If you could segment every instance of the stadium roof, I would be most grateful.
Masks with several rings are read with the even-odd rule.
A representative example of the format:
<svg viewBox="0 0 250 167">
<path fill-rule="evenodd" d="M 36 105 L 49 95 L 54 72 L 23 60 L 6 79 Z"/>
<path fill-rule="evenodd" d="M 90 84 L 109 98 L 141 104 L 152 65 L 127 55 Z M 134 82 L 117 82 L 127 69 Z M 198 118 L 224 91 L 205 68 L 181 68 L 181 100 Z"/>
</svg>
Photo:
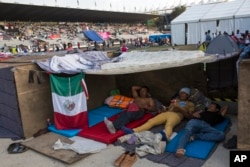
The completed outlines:
<svg viewBox="0 0 250 167">
<path fill-rule="evenodd" d="M 93 10 L 61 7 L 41 6 L 13 3 L 0 3 L 0 20 L 3 21 L 53 21 L 76 22 L 104 22 L 127 23 L 134 23 L 143 22 L 153 18 L 159 17 L 161 16 L 153 14 L 133 13 L 119 12 L 109 11 Z"/>
</svg>

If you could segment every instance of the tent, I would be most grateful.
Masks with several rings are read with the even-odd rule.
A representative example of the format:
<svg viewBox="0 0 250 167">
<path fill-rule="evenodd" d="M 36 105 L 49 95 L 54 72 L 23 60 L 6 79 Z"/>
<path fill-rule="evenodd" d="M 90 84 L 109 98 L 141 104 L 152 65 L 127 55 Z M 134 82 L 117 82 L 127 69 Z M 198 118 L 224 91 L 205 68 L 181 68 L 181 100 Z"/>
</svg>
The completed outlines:
<svg viewBox="0 0 250 167">
<path fill-rule="evenodd" d="M 209 89 L 219 89 L 233 86 L 237 87 L 238 82 L 237 79 L 236 68 L 236 64 L 235 62 L 237 61 L 240 50 L 238 46 L 235 41 L 233 41 L 231 37 L 229 35 L 223 34 L 222 34 L 213 39 L 206 48 L 205 53 L 207 56 L 212 55 L 216 55 L 217 57 L 218 63 L 211 63 L 207 64 L 207 68 L 208 86 Z"/>
<path fill-rule="evenodd" d="M 250 11 L 246 9 L 250 9 L 250 2 L 247 0 L 236 0 L 232 1 L 223 2 L 195 5 L 187 8 L 185 12 L 184 12 L 172 21 L 171 24 L 172 42 L 176 44 L 197 44 L 199 41 L 202 42 L 205 40 L 205 34 L 209 29 L 213 33 L 218 33 L 219 31 L 223 33 L 224 31 L 230 34 L 238 29 L 242 32 L 249 29 L 250 25 L 250 19 L 249 21 Z"/>
<path fill-rule="evenodd" d="M 205 53 L 210 54 L 214 54 L 218 55 L 222 57 L 228 56 L 232 56 L 239 53 L 240 51 L 240 50 L 236 42 L 232 40 L 232 38 L 228 35 L 219 35 L 210 42 L 206 49 Z"/>
</svg>

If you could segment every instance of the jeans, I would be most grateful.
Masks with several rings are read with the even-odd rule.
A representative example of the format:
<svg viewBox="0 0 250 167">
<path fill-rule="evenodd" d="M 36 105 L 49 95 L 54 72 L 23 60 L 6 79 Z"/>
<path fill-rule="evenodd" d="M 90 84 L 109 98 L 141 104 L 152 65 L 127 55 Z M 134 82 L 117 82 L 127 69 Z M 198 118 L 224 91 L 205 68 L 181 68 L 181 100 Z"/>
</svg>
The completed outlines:
<svg viewBox="0 0 250 167">
<path fill-rule="evenodd" d="M 125 111 L 121 112 L 117 119 L 114 122 L 113 120 L 113 125 L 116 130 L 122 129 L 120 128 L 123 126 L 124 126 L 132 121 L 134 121 L 140 119 L 144 116 L 144 111 L 140 110 L 138 111 Z"/>
<path fill-rule="evenodd" d="M 214 128 L 206 122 L 202 120 L 196 119 L 191 119 L 187 124 L 185 128 L 184 127 L 184 132 L 180 138 L 179 141 L 177 148 L 178 149 L 184 149 L 188 143 L 190 139 L 191 136 L 193 136 L 195 140 L 197 139 L 201 140 L 210 141 L 220 141 L 224 140 L 225 136 L 224 132 L 218 130 Z"/>
</svg>

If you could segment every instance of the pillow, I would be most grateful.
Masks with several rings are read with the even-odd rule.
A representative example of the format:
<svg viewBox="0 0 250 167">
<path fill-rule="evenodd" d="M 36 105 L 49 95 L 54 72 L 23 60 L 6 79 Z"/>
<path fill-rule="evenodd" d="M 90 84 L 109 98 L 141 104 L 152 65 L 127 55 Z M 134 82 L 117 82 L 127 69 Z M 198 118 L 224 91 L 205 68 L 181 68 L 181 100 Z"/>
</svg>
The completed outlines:
<svg viewBox="0 0 250 167">
<path fill-rule="evenodd" d="M 189 100 L 193 102 L 195 106 L 195 111 L 203 110 L 204 111 L 206 107 L 208 107 L 209 104 L 211 104 L 211 100 L 205 96 L 202 92 L 195 88 L 191 88 L 190 93 Z"/>
<path fill-rule="evenodd" d="M 128 105 L 132 103 L 134 99 L 132 98 L 121 95 L 114 95 L 112 99 L 108 104 L 110 107 L 115 107 L 124 109 L 127 108 Z"/>
</svg>

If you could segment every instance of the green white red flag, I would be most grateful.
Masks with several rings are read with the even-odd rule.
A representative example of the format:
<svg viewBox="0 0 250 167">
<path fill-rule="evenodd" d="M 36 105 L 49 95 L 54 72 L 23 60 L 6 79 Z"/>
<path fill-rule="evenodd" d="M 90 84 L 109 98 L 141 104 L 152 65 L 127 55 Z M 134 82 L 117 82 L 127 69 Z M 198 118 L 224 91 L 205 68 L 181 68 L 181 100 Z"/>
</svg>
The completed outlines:
<svg viewBox="0 0 250 167">
<path fill-rule="evenodd" d="M 62 77 L 55 74 L 50 74 L 50 81 L 52 94 L 52 98 L 54 111 L 54 119 L 55 125 L 57 129 L 83 129 L 88 127 L 87 104 L 88 93 L 86 85 L 84 80 L 84 76 L 83 72 L 73 76 L 67 77 Z"/>
</svg>

